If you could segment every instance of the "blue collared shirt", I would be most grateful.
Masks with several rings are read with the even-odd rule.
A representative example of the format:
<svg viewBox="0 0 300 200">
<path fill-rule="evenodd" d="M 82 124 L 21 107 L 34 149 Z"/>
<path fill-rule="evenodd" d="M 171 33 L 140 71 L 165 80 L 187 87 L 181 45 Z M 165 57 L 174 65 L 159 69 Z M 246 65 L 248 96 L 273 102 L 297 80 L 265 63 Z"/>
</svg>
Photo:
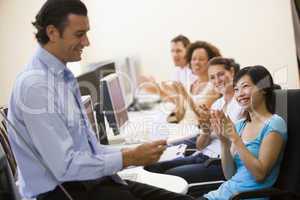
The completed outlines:
<svg viewBox="0 0 300 200">
<path fill-rule="evenodd" d="M 78 84 L 71 71 L 67 69 L 65 65 L 53 55 L 41 47 L 38 47 L 37 51 L 30 63 L 26 66 L 25 70 L 17 77 L 10 100 L 8 117 L 21 134 L 30 147 L 27 147 L 11 128 L 9 128 L 9 137 L 15 157 L 17 161 L 21 196 L 28 197 L 35 197 L 39 194 L 53 190 L 58 184 L 57 180 L 61 182 L 87 180 L 95 179 L 114 174 L 122 168 L 122 154 L 120 150 L 105 146 L 98 143 L 91 127 L 89 123 L 81 101 Z M 50 169 L 56 178 L 51 177 L 51 175 L 42 165 L 29 148 L 34 148 Z"/>
</svg>

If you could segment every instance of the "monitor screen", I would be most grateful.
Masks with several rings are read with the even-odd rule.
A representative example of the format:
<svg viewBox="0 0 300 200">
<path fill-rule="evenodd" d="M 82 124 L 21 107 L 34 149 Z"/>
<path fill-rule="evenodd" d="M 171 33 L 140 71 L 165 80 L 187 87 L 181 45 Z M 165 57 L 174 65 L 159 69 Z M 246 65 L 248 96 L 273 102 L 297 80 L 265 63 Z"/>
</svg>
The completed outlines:
<svg viewBox="0 0 300 200">
<path fill-rule="evenodd" d="M 120 129 L 125 125 L 128 120 L 128 115 L 123 94 L 120 83 L 119 78 L 117 74 L 112 74 L 102 79 L 101 78 L 101 83 L 102 89 L 104 93 L 104 110 L 105 116 L 106 116 L 109 123 L 109 126 L 112 128 L 115 135 L 120 134 Z"/>
<path fill-rule="evenodd" d="M 96 116 L 94 112 L 94 109 L 91 97 L 88 95 L 84 95 L 86 96 L 82 96 L 82 101 L 85 108 L 86 113 L 89 121 L 93 130 L 94 131 L 96 136 L 98 140 L 100 139 L 98 133 L 98 126 L 96 122 Z"/>
</svg>

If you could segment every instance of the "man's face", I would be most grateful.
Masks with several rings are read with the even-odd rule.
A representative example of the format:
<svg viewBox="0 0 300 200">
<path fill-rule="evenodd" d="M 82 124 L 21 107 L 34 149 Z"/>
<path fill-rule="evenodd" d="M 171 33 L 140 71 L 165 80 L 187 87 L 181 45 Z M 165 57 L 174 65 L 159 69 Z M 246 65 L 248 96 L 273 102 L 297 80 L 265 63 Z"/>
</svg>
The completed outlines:
<svg viewBox="0 0 300 200">
<path fill-rule="evenodd" d="M 81 60 L 81 55 L 84 47 L 89 46 L 89 41 L 87 35 L 87 31 L 89 31 L 89 22 L 88 17 L 80 15 L 70 14 L 68 17 L 67 25 L 66 25 L 64 30 L 60 37 L 57 41 L 56 45 L 58 53 L 59 58 L 64 62 L 72 62 Z"/>
<path fill-rule="evenodd" d="M 183 67 L 187 65 L 187 63 L 185 57 L 186 53 L 186 49 L 182 42 L 172 42 L 171 45 L 171 53 L 175 66 Z"/>
</svg>

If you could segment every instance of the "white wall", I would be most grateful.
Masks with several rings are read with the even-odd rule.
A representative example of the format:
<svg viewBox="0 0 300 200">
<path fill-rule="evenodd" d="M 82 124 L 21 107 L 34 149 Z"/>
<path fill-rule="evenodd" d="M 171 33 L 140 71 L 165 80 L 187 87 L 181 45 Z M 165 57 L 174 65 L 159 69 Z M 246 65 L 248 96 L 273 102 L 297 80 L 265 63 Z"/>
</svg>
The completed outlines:
<svg viewBox="0 0 300 200">
<path fill-rule="evenodd" d="M 86 0 L 85 2 L 89 10 L 89 14 L 91 29 L 89 33 L 91 45 L 84 53 L 82 64 L 129 55 L 140 56 L 142 71 L 146 74 L 154 75 L 159 80 L 167 79 L 172 69 L 169 44 L 171 39 L 178 34 L 184 34 L 192 40 L 206 40 L 219 47 L 224 56 L 234 57 L 242 66 L 260 64 L 267 66 L 273 73 L 276 81 L 289 88 L 295 88 L 299 86 L 295 47 L 290 4 L 288 0 L 221 0 L 190 0 L 186 1 L 178 0 L 128 0 L 124 1 L 118 0 Z M 32 0 L 23 1 L 17 0 L 1 0 L 0 5 L 0 22 L 1 26 L 0 37 L 0 104 L 6 103 L 16 74 L 20 71 L 34 50 L 33 29 L 29 23 L 34 19 L 35 14 L 44 1 Z"/>
</svg>

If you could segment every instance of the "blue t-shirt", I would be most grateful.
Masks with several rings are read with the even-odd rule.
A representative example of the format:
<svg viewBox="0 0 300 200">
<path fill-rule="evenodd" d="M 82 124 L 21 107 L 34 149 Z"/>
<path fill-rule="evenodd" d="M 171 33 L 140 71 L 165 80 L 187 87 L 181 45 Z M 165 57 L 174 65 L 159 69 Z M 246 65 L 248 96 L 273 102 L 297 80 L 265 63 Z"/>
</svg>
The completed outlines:
<svg viewBox="0 0 300 200">
<path fill-rule="evenodd" d="M 279 154 L 279 158 L 276 162 L 269 175 L 264 181 L 259 183 L 255 181 L 255 177 L 249 172 L 237 152 L 233 157 L 237 170 L 234 176 L 230 179 L 222 184 L 217 190 L 210 192 L 203 196 L 211 200 L 227 200 L 234 194 L 238 192 L 260 189 L 268 188 L 272 187 L 277 179 L 279 172 L 280 166 L 283 156 L 283 151 Z M 245 143 L 247 149 L 257 158 L 259 153 L 261 143 L 264 138 L 271 132 L 275 132 L 281 135 L 286 143 L 287 137 L 287 130 L 285 121 L 278 115 L 274 114 L 270 119 L 265 122 L 265 124 L 256 138 Z M 245 120 L 241 120 L 236 123 L 235 127 L 240 137 L 246 124 Z M 260 198 L 260 200 L 266 199 L 264 198 Z"/>
</svg>

